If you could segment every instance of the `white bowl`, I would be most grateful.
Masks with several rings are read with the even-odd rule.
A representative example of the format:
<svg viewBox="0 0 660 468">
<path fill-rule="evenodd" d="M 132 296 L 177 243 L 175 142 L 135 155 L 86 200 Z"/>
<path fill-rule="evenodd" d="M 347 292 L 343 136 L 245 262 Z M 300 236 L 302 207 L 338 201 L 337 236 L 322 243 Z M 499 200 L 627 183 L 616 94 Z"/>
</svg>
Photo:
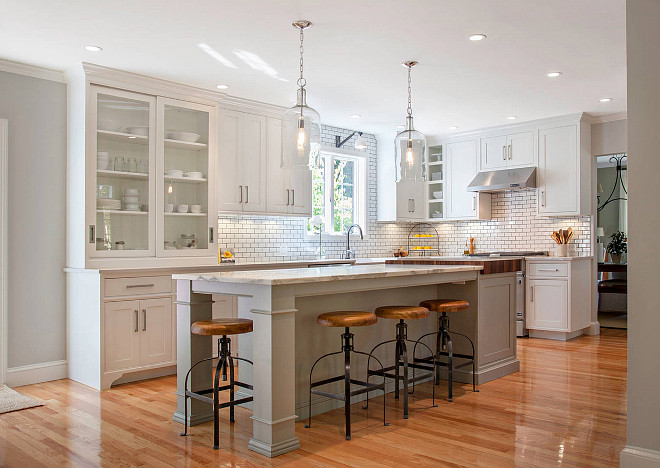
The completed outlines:
<svg viewBox="0 0 660 468">
<path fill-rule="evenodd" d="M 140 204 L 126 203 L 123 209 L 126 211 L 140 211 Z"/>
<path fill-rule="evenodd" d="M 97 158 L 97 170 L 105 170 L 108 168 L 109 164 L 109 159 L 105 158 Z"/>
<path fill-rule="evenodd" d="M 441 180 L 442 178 L 442 173 L 440 172 L 433 172 L 431 175 L 431 179 L 432 181 Z"/>
<path fill-rule="evenodd" d="M 120 124 L 117 121 L 109 119 L 99 119 L 97 122 L 97 126 L 98 130 L 118 132 L 121 128 Z"/>
<path fill-rule="evenodd" d="M 123 194 L 126 196 L 139 196 L 139 189 L 130 189 L 126 188 L 124 189 L 123 190 Z"/>
<path fill-rule="evenodd" d="M 147 126 L 133 126 L 131 127 L 127 127 L 127 132 L 134 135 L 144 136 L 148 136 L 149 132 L 149 127 Z"/>
<path fill-rule="evenodd" d="M 174 169 L 170 169 L 165 171 L 165 175 L 169 177 L 175 177 L 179 178 L 183 176 L 183 171 L 181 170 Z"/>
<path fill-rule="evenodd" d="M 189 206 L 187 204 L 183 204 L 181 205 L 177 205 L 176 207 L 176 211 L 179 213 L 187 213 L 188 211 Z"/>
<path fill-rule="evenodd" d="M 174 140 L 182 141 L 187 142 L 192 142 L 192 143 L 196 142 L 200 139 L 201 135 L 195 133 L 187 132 L 182 132 L 175 131 L 167 133 L 166 138 Z"/>
<path fill-rule="evenodd" d="M 109 158 L 109 152 L 97 152 L 97 158 Z"/>
<path fill-rule="evenodd" d="M 135 204 L 139 203 L 139 196 L 133 195 L 126 195 L 128 196 L 124 196 L 123 199 L 124 203 L 129 204 Z"/>
<path fill-rule="evenodd" d="M 174 209 L 174 205 L 172 204 L 165 204 L 164 207 L 164 211 L 167 213 L 172 213 Z"/>
<path fill-rule="evenodd" d="M 436 199 L 442 199 L 443 197 L 443 192 L 441 191 L 435 191 L 434 190 L 433 195 L 435 198 Z"/>
<path fill-rule="evenodd" d="M 183 174 L 183 176 L 187 178 L 198 179 L 202 179 L 203 177 L 203 173 L 198 171 L 193 171 Z"/>
<path fill-rule="evenodd" d="M 200 205 L 190 205 L 190 212 L 193 213 L 201 213 L 202 211 L 202 206 Z"/>
</svg>

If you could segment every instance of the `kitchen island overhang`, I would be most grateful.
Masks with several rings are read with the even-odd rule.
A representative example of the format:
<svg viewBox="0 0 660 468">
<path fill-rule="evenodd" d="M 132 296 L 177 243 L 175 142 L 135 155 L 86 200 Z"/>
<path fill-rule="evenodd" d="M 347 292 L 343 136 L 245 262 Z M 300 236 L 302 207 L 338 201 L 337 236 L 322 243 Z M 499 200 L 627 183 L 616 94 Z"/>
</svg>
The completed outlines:
<svg viewBox="0 0 660 468">
<path fill-rule="evenodd" d="M 272 457 L 299 448 L 299 443 L 295 433 L 295 420 L 307 405 L 308 376 L 312 361 L 325 352 L 336 350 L 339 343 L 339 331 L 318 328 L 315 321 L 318 313 L 336 310 L 372 310 L 383 304 L 415 304 L 422 300 L 440 297 L 456 297 L 468 300 L 471 304 L 470 310 L 455 320 L 456 330 L 474 337 L 479 361 L 477 367 L 479 384 L 516 371 L 520 366 L 515 356 L 515 302 L 506 304 L 506 312 L 499 311 L 500 317 L 481 317 L 486 313 L 479 305 L 489 291 L 497 290 L 500 297 L 505 296 L 515 301 L 513 275 L 479 276 L 482 266 L 464 265 L 350 265 L 316 268 L 180 274 L 173 277 L 177 280 L 177 311 L 178 407 L 173 419 L 183 423 L 184 376 L 194 362 L 209 356 L 212 348 L 211 337 L 190 336 L 190 326 L 193 321 L 211 319 L 212 294 L 236 295 L 238 303 L 238 316 L 254 320 L 254 332 L 239 338 L 239 356 L 254 360 L 254 368 L 240 367 L 241 380 L 254 384 L 253 421 L 253 436 L 248 446 L 261 454 Z M 394 325 L 393 321 L 381 320 L 367 332 L 357 328 L 355 332 L 356 347 L 367 351 L 377 342 L 394 338 Z M 194 401 L 187 416 L 191 426 L 212 419 L 211 407 Z M 409 334 L 411 339 L 437 329 L 437 319 L 433 313 L 429 319 L 411 321 Z M 206 386 L 211 370 L 209 366 L 192 379 L 193 390 Z M 487 323 L 498 321 L 504 316 L 507 323 L 501 323 L 492 330 L 503 336 L 485 338 Z M 336 406 L 326 400 L 314 404 L 314 412 L 326 411 Z M 480 338 L 485 346 L 479 347 Z M 510 339 L 513 332 L 513 347 Z"/>
</svg>

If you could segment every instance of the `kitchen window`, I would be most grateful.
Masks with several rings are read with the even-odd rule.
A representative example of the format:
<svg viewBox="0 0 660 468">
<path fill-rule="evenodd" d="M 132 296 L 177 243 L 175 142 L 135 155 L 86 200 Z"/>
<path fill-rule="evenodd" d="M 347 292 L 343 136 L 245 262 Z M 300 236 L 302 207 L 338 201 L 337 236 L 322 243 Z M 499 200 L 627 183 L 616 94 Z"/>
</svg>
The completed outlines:
<svg viewBox="0 0 660 468">
<path fill-rule="evenodd" d="M 356 223 L 365 228 L 367 203 L 366 196 L 366 158 L 362 155 L 357 155 L 340 152 L 322 152 L 321 164 L 319 168 L 312 171 L 312 216 L 320 215 L 324 220 L 323 232 L 332 235 L 339 235 L 344 234 L 349 226 Z M 308 224 L 308 233 L 313 236 L 314 230 Z"/>
</svg>

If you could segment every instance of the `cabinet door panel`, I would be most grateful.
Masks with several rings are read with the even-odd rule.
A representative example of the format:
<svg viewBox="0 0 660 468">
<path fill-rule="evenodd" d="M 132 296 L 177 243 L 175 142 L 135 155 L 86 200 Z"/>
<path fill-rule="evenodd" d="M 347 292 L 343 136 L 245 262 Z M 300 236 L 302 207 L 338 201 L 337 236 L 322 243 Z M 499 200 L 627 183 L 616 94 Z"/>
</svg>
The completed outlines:
<svg viewBox="0 0 660 468">
<path fill-rule="evenodd" d="M 270 213 L 281 214 L 285 214 L 289 212 L 291 189 L 288 185 L 287 171 L 281 168 L 281 120 L 269 117 L 267 120 L 267 187 L 268 194 L 267 201 L 267 211 Z"/>
<path fill-rule="evenodd" d="M 498 137 L 482 138 L 481 141 L 481 171 L 501 168 L 507 165 L 507 136 L 496 136 Z"/>
<path fill-rule="evenodd" d="M 290 175 L 291 200 L 291 213 L 308 216 L 312 215 L 312 170 L 296 170 L 290 172 L 289 177 Z"/>
<path fill-rule="evenodd" d="M 539 130 L 539 213 L 546 214 L 574 214 L 578 212 L 578 196 L 577 191 L 579 186 L 577 176 L 579 172 L 577 152 L 577 125 L 568 126 L 550 129 Z"/>
<path fill-rule="evenodd" d="M 266 212 L 266 177 L 267 169 L 266 146 L 266 118 L 263 116 L 248 114 L 244 114 L 243 119 L 243 158 L 242 179 L 244 187 L 243 211 L 258 212 Z"/>
<path fill-rule="evenodd" d="M 135 367 L 140 365 L 140 348 L 139 309 L 139 301 L 119 301 L 117 302 L 105 302 L 104 307 L 104 330 L 105 372 Z"/>
<path fill-rule="evenodd" d="M 568 325 L 568 280 L 562 280 L 528 279 L 527 294 L 527 310 L 528 328 L 533 329 L 567 331 Z"/>
<path fill-rule="evenodd" d="M 534 136 L 533 132 L 524 132 L 507 136 L 507 155 L 508 165 L 533 165 L 534 161 Z"/>
<path fill-rule="evenodd" d="M 480 281 L 479 292 L 479 300 L 489 306 L 480 309 L 479 322 L 479 327 L 490 332 L 483 334 L 478 347 L 479 357 L 479 364 L 481 365 L 511 356 L 516 356 L 516 334 L 514 322 L 515 312 L 515 279 L 511 277 L 498 278 L 486 277 Z"/>
<path fill-rule="evenodd" d="M 425 184 L 422 182 L 400 182 L 396 184 L 397 212 L 397 219 L 416 220 L 424 219 L 424 188 Z"/>
<path fill-rule="evenodd" d="M 221 109 L 219 116 L 219 130 L 217 175 L 218 211 L 242 211 L 242 191 L 240 187 L 243 174 L 243 122 L 242 113 Z"/>
<path fill-rule="evenodd" d="M 464 141 L 466 142 L 452 143 L 447 145 L 448 150 L 447 159 L 447 171 L 448 202 L 447 218 L 472 218 L 477 216 L 477 192 L 468 192 L 467 187 L 477 173 L 477 140 Z"/>
<path fill-rule="evenodd" d="M 139 316 L 140 322 L 140 365 L 149 365 L 173 361 L 172 348 L 173 344 L 172 335 L 173 318 L 172 311 L 172 304 L 170 298 L 159 298 L 155 299 L 141 300 Z"/>
</svg>

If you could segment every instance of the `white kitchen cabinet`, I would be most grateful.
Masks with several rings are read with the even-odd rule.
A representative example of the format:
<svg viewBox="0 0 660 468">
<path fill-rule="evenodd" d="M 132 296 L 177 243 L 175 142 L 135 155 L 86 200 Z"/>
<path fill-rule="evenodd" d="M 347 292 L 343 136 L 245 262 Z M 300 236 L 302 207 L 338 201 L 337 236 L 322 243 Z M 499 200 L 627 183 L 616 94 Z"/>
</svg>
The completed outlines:
<svg viewBox="0 0 660 468">
<path fill-rule="evenodd" d="M 140 339 L 139 330 L 139 314 L 140 306 L 138 300 L 110 302 L 105 303 L 104 325 L 105 371 L 115 371 L 139 366 L 140 358 L 139 343 Z"/>
<path fill-rule="evenodd" d="M 591 261 L 593 257 L 576 257 L 570 258 L 541 257 L 526 260 L 527 277 L 526 282 L 526 323 L 531 338 L 547 338 L 563 340 L 570 339 L 581 334 L 591 324 L 591 295 L 584 292 L 590 289 Z"/>
<path fill-rule="evenodd" d="M 312 212 L 311 179 L 313 173 L 309 170 L 289 170 L 281 168 L 281 118 L 267 117 L 267 151 L 268 155 L 267 170 L 268 175 L 267 180 L 268 191 L 267 198 L 267 213 L 272 214 L 311 216 Z"/>
<path fill-rule="evenodd" d="M 446 215 L 447 219 L 489 219 L 491 215 L 491 194 L 471 192 L 466 189 L 477 173 L 479 153 L 476 139 L 459 142 L 450 143 L 446 145 L 445 163 Z"/>
<path fill-rule="evenodd" d="M 219 147 L 218 170 L 218 210 L 225 212 L 266 212 L 266 177 L 267 173 L 266 134 L 266 116 L 251 114 L 221 108 L 219 118 Z"/>
<path fill-rule="evenodd" d="M 538 133 L 539 155 L 539 161 L 537 177 L 538 195 L 538 213 L 547 216 L 567 216 L 590 215 L 592 207 L 591 192 L 591 163 L 590 138 L 590 125 L 582 121 L 571 124 L 539 129 Z"/>
<path fill-rule="evenodd" d="M 522 132 L 481 138 L 481 162 L 480 171 L 499 169 L 510 167 L 517 167 L 534 165 L 534 134 L 531 130 Z"/>
<path fill-rule="evenodd" d="M 146 299 L 140 300 L 140 322 L 139 326 L 140 346 L 140 366 L 148 366 L 165 362 L 171 362 L 174 358 L 172 351 L 173 347 L 173 311 L 171 298 L 157 298 L 155 299 Z"/>
<path fill-rule="evenodd" d="M 424 182 L 398 182 L 396 185 L 396 218 L 401 220 L 410 221 L 420 221 L 426 219 L 425 208 L 425 203 L 424 192 L 425 186 Z"/>
</svg>

